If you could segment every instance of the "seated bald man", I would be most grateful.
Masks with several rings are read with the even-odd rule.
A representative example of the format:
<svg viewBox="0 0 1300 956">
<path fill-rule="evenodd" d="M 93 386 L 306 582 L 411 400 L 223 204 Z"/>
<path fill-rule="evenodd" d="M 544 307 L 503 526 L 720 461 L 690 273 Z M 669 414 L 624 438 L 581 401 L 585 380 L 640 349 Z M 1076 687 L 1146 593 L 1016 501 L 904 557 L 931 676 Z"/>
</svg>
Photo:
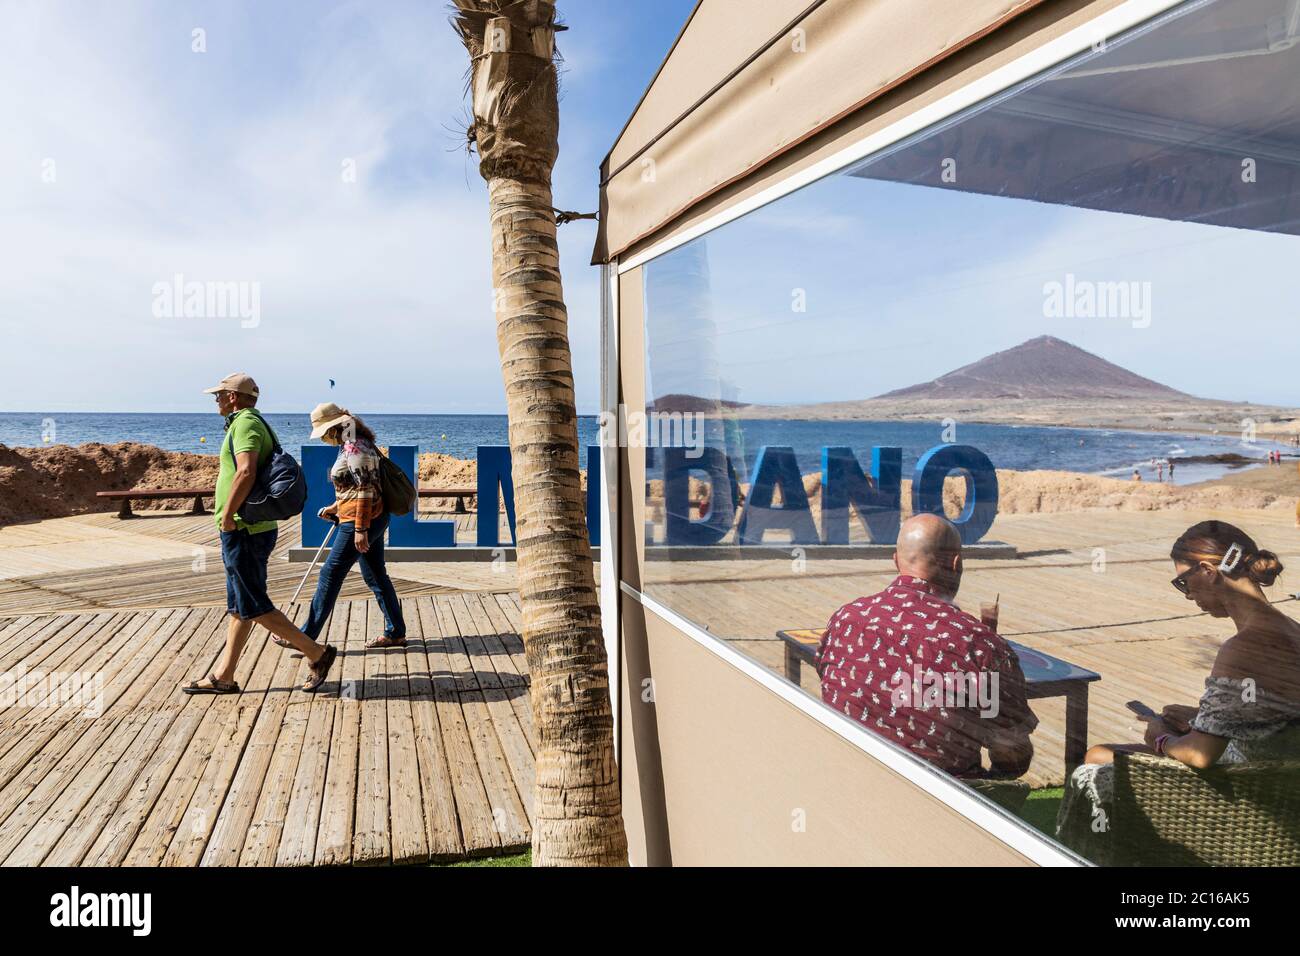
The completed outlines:
<svg viewBox="0 0 1300 956">
<path fill-rule="evenodd" d="M 898 575 L 884 591 L 848 603 L 831 617 L 816 658 L 825 703 L 943 770 L 957 777 L 1017 777 L 1025 772 L 1034 752 L 1029 737 L 1038 721 L 1027 704 L 1023 674 L 1015 653 L 997 633 L 954 604 L 963 572 L 960 535 L 949 520 L 924 513 L 908 519 L 901 526 L 894 557 Z M 988 752 L 988 767 L 982 763 L 982 749 Z"/>
</svg>

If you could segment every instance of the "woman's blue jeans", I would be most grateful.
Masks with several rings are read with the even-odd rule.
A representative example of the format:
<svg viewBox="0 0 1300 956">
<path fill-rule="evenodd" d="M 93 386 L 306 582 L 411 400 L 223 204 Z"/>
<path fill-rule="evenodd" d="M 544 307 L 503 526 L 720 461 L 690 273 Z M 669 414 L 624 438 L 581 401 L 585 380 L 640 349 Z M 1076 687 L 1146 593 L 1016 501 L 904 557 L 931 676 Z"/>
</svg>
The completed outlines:
<svg viewBox="0 0 1300 956">
<path fill-rule="evenodd" d="M 329 553 L 322 567 L 307 620 L 302 629 L 307 636 L 316 641 L 331 614 L 344 580 L 354 564 L 359 563 L 362 577 L 375 596 L 385 619 L 385 636 L 405 639 L 406 631 L 400 603 L 386 568 L 384 554 L 384 538 L 390 516 L 386 513 L 371 524 L 368 531 L 369 550 L 365 555 L 358 552 L 354 544 L 355 526 L 353 522 L 342 523 L 338 527 Z"/>
</svg>

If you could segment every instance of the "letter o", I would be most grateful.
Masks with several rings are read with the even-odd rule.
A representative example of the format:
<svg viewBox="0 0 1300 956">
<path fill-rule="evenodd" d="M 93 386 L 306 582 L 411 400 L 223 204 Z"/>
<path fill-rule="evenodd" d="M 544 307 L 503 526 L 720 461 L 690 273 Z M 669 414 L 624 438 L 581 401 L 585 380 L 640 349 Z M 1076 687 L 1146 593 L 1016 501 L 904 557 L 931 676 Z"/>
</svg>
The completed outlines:
<svg viewBox="0 0 1300 956">
<path fill-rule="evenodd" d="M 954 471 L 963 473 L 966 481 L 966 501 L 962 513 L 952 521 L 965 545 L 977 543 L 988 532 L 996 518 L 999 492 L 996 470 L 990 459 L 980 450 L 968 445 L 939 445 L 924 454 L 918 462 L 912 478 L 912 514 L 931 513 L 944 516 L 943 488 L 947 477 Z"/>
</svg>

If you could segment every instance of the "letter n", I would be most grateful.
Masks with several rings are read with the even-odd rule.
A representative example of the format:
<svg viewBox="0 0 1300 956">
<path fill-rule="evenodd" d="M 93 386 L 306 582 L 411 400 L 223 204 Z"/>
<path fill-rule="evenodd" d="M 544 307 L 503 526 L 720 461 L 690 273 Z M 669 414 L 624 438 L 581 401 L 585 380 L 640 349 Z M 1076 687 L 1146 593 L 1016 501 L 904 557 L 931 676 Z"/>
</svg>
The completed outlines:
<svg viewBox="0 0 1300 956">
<path fill-rule="evenodd" d="M 901 495 L 902 451 L 901 447 L 875 447 L 872 451 L 871 476 L 865 475 L 850 447 L 823 447 L 822 465 L 821 515 L 823 539 L 825 544 L 850 544 L 850 507 L 855 508 L 870 540 L 876 543 L 894 543 L 897 539 L 900 521 Z"/>
<path fill-rule="evenodd" d="M 478 507 L 477 546 L 492 548 L 501 546 L 499 539 L 499 520 L 500 500 L 504 498 L 512 545 L 515 541 L 515 512 L 513 490 L 511 452 L 508 446 L 477 446 L 477 503 Z"/>
</svg>

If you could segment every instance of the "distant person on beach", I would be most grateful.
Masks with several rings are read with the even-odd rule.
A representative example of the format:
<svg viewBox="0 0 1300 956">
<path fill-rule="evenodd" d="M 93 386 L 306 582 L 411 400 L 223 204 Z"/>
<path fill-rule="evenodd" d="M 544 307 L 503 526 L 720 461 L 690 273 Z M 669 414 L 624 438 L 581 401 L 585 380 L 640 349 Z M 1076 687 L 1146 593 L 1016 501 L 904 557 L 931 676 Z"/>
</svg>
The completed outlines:
<svg viewBox="0 0 1300 956">
<path fill-rule="evenodd" d="M 1097 829 L 1095 821 L 1109 819 L 1113 789 L 1113 762 L 1116 751 L 1152 754 L 1171 758 L 1198 770 L 1219 764 L 1300 759 L 1300 624 L 1272 604 L 1263 589 L 1272 585 L 1284 569 L 1276 554 L 1260 548 L 1243 530 L 1223 521 L 1205 521 L 1188 528 L 1173 545 L 1170 553 L 1177 575 L 1171 582 L 1176 591 L 1213 619 L 1230 619 L 1235 633 L 1220 645 L 1198 705 L 1165 705 L 1161 714 L 1136 718 L 1146 723 L 1144 743 L 1100 744 L 1088 749 L 1084 762 L 1069 778 L 1058 818 L 1058 836 L 1095 862 L 1105 862 L 1108 852 L 1105 828 Z"/>
<path fill-rule="evenodd" d="M 1169 482 L 1174 483 L 1175 462 L 1171 460 L 1169 463 L 1169 468 L 1168 472 L 1169 476 Z"/>
<path fill-rule="evenodd" d="M 1142 479 L 1140 472 L 1136 467 L 1133 472 L 1132 479 L 1135 482 L 1140 482 Z"/>
<path fill-rule="evenodd" d="M 1163 462 L 1157 462 L 1157 480 L 1162 482 L 1164 479 L 1164 466 Z"/>
<path fill-rule="evenodd" d="M 354 564 L 359 563 L 362 577 L 375 596 L 385 620 L 384 634 L 367 642 L 367 648 L 403 647 L 406 642 L 406 628 L 400 603 L 385 564 L 384 539 L 390 518 L 384 507 L 380 473 L 380 454 L 373 431 L 358 417 L 333 403 L 322 403 L 311 412 L 312 436 L 340 449 L 329 474 L 336 495 L 335 503 L 319 511 L 321 517 L 338 523 L 337 533 L 319 576 L 318 583 L 303 630 L 310 638 L 318 638 L 331 614 L 344 580 Z"/>
<path fill-rule="evenodd" d="M 254 407 L 260 392 L 252 377 L 236 372 L 205 392 L 214 395 L 219 410 L 226 420 L 215 493 L 215 519 L 220 532 L 222 561 L 226 572 L 228 625 L 225 648 L 208 677 L 193 681 L 181 689 L 188 694 L 235 694 L 241 691 L 234 679 L 238 661 L 254 623 L 263 625 L 280 642 L 301 652 L 309 663 L 309 675 L 302 689 L 315 692 L 323 683 L 337 655 L 336 647 L 318 644 L 297 628 L 270 600 L 267 590 L 268 562 L 278 536 L 277 521 L 248 524 L 237 514 L 254 485 L 258 470 L 269 462 L 275 443 L 268 425 Z"/>
<path fill-rule="evenodd" d="M 816 656 L 824 703 L 940 769 L 958 777 L 1017 777 L 1027 770 L 1034 752 L 1029 735 L 1038 723 L 1027 702 L 1024 676 L 1015 653 L 991 626 L 954 605 L 963 572 L 960 535 L 949 521 L 931 513 L 911 516 L 900 528 L 893 560 L 899 574 L 885 590 L 844 605 L 830 619 Z M 987 749 L 991 769 L 983 768 L 981 750 Z"/>
</svg>

